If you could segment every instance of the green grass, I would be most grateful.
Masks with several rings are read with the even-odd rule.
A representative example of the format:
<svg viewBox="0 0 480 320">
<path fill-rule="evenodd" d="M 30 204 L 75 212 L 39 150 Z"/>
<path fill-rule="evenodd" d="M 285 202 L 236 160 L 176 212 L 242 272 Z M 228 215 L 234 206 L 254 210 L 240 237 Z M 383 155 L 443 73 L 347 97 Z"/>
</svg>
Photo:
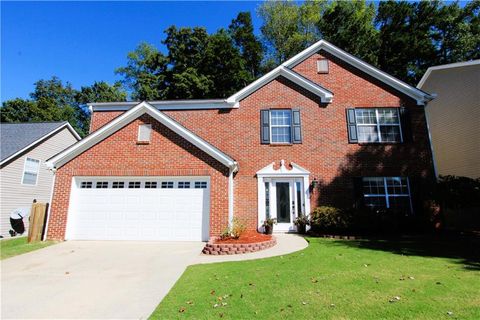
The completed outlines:
<svg viewBox="0 0 480 320">
<path fill-rule="evenodd" d="M 150 319 L 249 319 L 253 318 L 266 319 L 288 318 L 297 319 L 480 319 L 480 266 L 474 253 L 478 251 L 478 245 L 454 246 L 448 243 L 412 241 L 345 241 L 311 238 L 308 249 L 289 255 L 259 260 L 190 266 L 152 314 Z M 455 247 L 461 247 L 463 251 L 459 252 Z M 400 301 L 393 298 L 400 297 Z"/>
<path fill-rule="evenodd" d="M 40 249 L 51 245 L 57 243 L 53 241 L 38 242 L 29 244 L 27 241 L 27 237 L 21 237 L 5 240 L 0 241 L 0 260 L 8 258 L 25 253 Z"/>
</svg>

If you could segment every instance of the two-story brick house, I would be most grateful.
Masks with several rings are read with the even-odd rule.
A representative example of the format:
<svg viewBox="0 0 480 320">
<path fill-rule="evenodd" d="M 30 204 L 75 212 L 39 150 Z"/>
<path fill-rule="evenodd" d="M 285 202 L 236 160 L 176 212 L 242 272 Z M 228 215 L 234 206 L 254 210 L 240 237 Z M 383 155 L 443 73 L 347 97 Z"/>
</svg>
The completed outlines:
<svg viewBox="0 0 480 320">
<path fill-rule="evenodd" d="M 327 42 L 321 40 L 227 99 L 209 100 L 91 103 L 91 133 L 86 138 L 49 160 L 48 165 L 56 172 L 55 189 L 48 224 L 48 237 L 54 239 L 205 240 L 222 232 L 234 216 L 245 221 L 250 229 L 260 228 L 265 217 L 277 217 L 276 231 L 294 231 L 293 219 L 301 213 L 307 214 L 317 205 L 328 204 L 344 207 L 359 206 L 359 201 L 367 206 L 400 207 L 407 212 L 415 212 L 415 189 L 433 178 L 432 159 L 424 108 L 431 96 L 373 67 Z"/>
</svg>

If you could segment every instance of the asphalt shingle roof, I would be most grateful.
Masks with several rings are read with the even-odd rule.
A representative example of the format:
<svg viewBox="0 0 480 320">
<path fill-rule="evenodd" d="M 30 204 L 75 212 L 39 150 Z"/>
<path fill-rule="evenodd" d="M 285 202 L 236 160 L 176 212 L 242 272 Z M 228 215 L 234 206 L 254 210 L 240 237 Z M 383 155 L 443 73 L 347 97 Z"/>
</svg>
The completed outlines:
<svg viewBox="0 0 480 320">
<path fill-rule="evenodd" d="M 0 123 L 0 162 L 26 147 L 32 143 L 65 124 L 66 121 L 62 122 L 20 123 Z"/>
</svg>

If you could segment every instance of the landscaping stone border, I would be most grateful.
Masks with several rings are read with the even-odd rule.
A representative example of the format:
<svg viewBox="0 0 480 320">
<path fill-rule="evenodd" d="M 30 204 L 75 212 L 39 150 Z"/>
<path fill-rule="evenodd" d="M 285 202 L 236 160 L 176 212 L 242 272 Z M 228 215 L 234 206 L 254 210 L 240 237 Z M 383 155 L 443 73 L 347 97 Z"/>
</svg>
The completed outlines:
<svg viewBox="0 0 480 320">
<path fill-rule="evenodd" d="M 270 240 L 254 243 L 214 243 L 216 239 L 211 239 L 206 245 L 202 251 L 203 254 L 210 255 L 228 255 L 248 253 L 255 252 L 269 248 L 275 246 L 277 242 L 275 237 L 272 236 Z"/>
</svg>

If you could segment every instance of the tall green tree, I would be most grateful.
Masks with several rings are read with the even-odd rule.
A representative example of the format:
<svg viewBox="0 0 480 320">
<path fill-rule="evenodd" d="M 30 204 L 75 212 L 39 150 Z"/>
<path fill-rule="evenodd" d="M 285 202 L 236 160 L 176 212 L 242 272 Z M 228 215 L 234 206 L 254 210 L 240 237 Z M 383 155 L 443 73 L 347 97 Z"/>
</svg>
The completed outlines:
<svg viewBox="0 0 480 320">
<path fill-rule="evenodd" d="M 255 35 L 251 16 L 250 12 L 240 12 L 237 17 L 233 19 L 228 29 L 229 34 L 233 40 L 235 45 L 240 51 L 245 64 L 245 68 L 251 75 L 251 80 L 253 80 L 261 74 L 261 70 L 263 57 L 263 48 L 261 42 Z"/>
<path fill-rule="evenodd" d="M 152 45 L 142 44 L 133 52 L 129 53 L 127 66 L 118 68 L 116 72 L 124 76 L 124 83 L 132 92 L 132 97 L 137 99 L 146 100 L 210 98 L 226 97 L 255 79 L 260 73 L 260 63 L 262 58 L 260 42 L 254 34 L 250 14 L 240 13 L 230 26 L 228 30 L 222 29 L 213 34 L 208 34 L 205 28 L 198 27 L 192 28 L 178 28 L 172 26 L 165 30 L 166 37 L 162 42 L 166 47 L 167 51 L 165 55 L 161 53 Z"/>
<path fill-rule="evenodd" d="M 377 64 L 378 41 L 378 31 L 374 25 L 374 21 L 376 13 L 376 9 L 373 3 L 367 4 L 365 0 L 355 0 L 351 1 L 335 1 L 330 3 L 326 8 L 319 20 L 317 25 L 322 38 L 330 42 L 348 52 L 363 59 L 368 62 L 375 65 Z"/>
<path fill-rule="evenodd" d="M 316 1 L 308 0 L 299 5 L 292 1 L 285 0 L 281 1 L 266 1 L 258 8 L 258 13 L 263 20 L 263 24 L 261 30 L 268 52 L 269 56 L 277 65 L 304 49 L 309 45 L 320 39 L 320 35 L 316 26 L 317 25 L 326 2 L 327 1 Z"/>
</svg>

